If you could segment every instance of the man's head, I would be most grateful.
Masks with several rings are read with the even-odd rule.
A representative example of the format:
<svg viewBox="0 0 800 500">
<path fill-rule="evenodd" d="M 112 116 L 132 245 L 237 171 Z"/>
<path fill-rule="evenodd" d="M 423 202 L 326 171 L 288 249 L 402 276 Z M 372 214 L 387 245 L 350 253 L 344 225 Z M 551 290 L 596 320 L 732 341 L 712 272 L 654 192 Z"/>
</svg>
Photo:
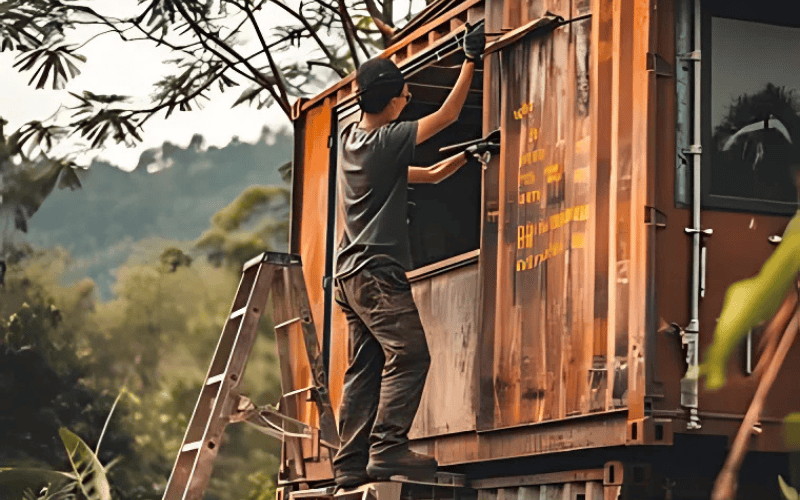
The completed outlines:
<svg viewBox="0 0 800 500">
<path fill-rule="evenodd" d="M 359 106 L 365 113 L 374 114 L 380 114 L 385 113 L 390 115 L 389 120 L 395 120 L 410 99 L 404 77 L 396 65 L 389 59 L 373 58 L 361 65 L 357 72 L 356 79 L 359 90 Z"/>
</svg>

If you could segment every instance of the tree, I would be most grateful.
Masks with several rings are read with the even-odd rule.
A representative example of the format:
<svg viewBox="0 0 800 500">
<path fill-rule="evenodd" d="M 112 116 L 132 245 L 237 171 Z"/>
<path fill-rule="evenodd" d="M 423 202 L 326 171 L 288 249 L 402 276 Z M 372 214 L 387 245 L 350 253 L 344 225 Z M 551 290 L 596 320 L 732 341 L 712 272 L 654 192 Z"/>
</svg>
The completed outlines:
<svg viewBox="0 0 800 500">
<path fill-rule="evenodd" d="M 117 36 L 126 41 L 143 41 L 171 49 L 173 72 L 156 83 L 149 104 L 143 107 L 131 106 L 129 96 L 95 94 L 88 90 L 73 94 L 72 121 L 63 127 L 36 121 L 52 137 L 63 133 L 77 134 L 87 141 L 90 148 L 98 148 L 110 139 L 123 142 L 140 140 L 139 132 L 148 119 L 163 111 L 168 117 L 175 109 L 189 111 L 201 105 L 211 87 L 216 84 L 221 91 L 239 86 L 246 86 L 234 105 L 246 103 L 260 107 L 276 105 L 289 117 L 292 98 L 302 95 L 309 84 L 322 82 L 331 76 L 325 67 L 341 78 L 388 44 L 394 31 L 394 0 L 231 0 L 138 0 L 134 15 L 123 15 L 125 2 L 115 2 L 104 11 L 89 0 L 8 0 L 0 3 L 0 50 L 17 51 L 16 69 L 33 73 L 29 84 L 43 87 L 62 88 L 67 81 L 77 75 L 86 58 L 80 54 L 81 48 L 103 36 Z M 96 33 L 78 45 L 68 29 L 80 27 Z M 288 16 L 293 22 L 266 30 L 267 20 L 280 14 Z M 292 47 L 313 47 L 312 56 L 291 57 Z"/>
</svg>

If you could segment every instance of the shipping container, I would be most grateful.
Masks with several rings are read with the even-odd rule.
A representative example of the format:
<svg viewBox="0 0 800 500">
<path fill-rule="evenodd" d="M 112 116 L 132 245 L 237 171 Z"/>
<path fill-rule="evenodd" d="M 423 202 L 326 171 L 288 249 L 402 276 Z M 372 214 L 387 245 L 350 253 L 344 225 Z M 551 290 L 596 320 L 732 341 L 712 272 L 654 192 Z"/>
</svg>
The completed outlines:
<svg viewBox="0 0 800 500">
<path fill-rule="evenodd" d="M 688 377 L 710 343 L 728 285 L 757 273 L 797 208 L 794 168 L 800 164 L 800 100 L 799 20 L 791 4 L 773 0 L 435 0 L 396 34 L 382 55 L 395 61 L 407 78 L 413 99 L 400 119 L 416 119 L 438 108 L 455 82 L 463 56 L 458 43 L 467 23 L 485 22 L 487 49 L 458 122 L 417 148 L 416 164 L 429 165 L 447 156 L 438 149 L 502 129 L 501 152 L 484 165 L 474 161 L 440 184 L 410 186 L 409 221 L 414 267 L 408 273 L 432 354 L 431 370 L 411 436 L 414 449 L 436 456 L 443 470 L 465 474 L 481 498 L 545 496 L 543 484 L 550 484 L 550 497 L 705 498 L 754 394 L 766 358 L 762 327 L 753 330 L 729 364 L 727 386 L 711 393 Z M 336 195 L 339 130 L 359 117 L 352 74 L 312 99 L 298 101 L 294 106 L 295 145 L 290 251 L 301 255 L 313 313 L 323 351 L 334 409 L 338 404 L 348 353 L 346 320 L 332 299 L 333 256 L 342 229 Z M 782 434 L 782 418 L 800 406 L 792 388 L 800 376 L 800 348 L 790 350 L 755 432 L 740 482 L 740 497 L 778 495 L 777 474 L 787 475 L 787 456 Z M 280 495 L 331 480 L 328 452 L 306 446 L 301 459 L 309 465 L 301 471 L 291 453 L 284 452 Z M 301 356 L 296 357 L 293 374 L 297 388 L 312 384 Z M 297 417 L 316 426 L 316 407 L 303 399 Z M 785 328 L 792 310 L 776 319 L 777 328 Z"/>
</svg>

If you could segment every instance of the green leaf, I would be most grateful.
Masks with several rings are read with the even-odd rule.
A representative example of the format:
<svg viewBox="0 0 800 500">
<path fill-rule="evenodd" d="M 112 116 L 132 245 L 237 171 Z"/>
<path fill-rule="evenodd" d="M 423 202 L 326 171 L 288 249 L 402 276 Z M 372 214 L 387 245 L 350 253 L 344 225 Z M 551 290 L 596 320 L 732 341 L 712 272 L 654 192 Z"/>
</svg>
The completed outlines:
<svg viewBox="0 0 800 500">
<path fill-rule="evenodd" d="M 15 496 L 21 496 L 26 489 L 38 491 L 43 487 L 48 486 L 48 490 L 63 488 L 76 480 L 76 476 L 73 474 L 46 469 L 28 468 L 0 468 L 0 490 Z"/>
<path fill-rule="evenodd" d="M 82 187 L 76 169 L 69 166 L 66 166 L 62 169 L 60 178 L 58 182 L 59 189 L 64 189 L 68 188 L 73 191 Z"/>
<path fill-rule="evenodd" d="M 242 93 L 232 106 L 233 107 L 237 106 L 245 102 L 252 102 L 264 88 L 260 86 L 252 86 L 242 92 Z"/>
<path fill-rule="evenodd" d="M 725 385 L 725 371 L 728 359 L 738 343 L 750 330 L 776 313 L 797 275 L 800 262 L 800 212 L 790 222 L 783 236 L 782 241 L 765 263 L 757 276 L 734 283 L 727 290 L 723 306 L 714 335 L 713 342 L 706 354 L 700 373 L 706 376 L 705 386 L 709 391 L 718 389 Z"/>
<path fill-rule="evenodd" d="M 794 488 L 790 486 L 783 480 L 782 476 L 778 475 L 778 479 L 781 492 L 785 500 L 798 500 L 799 496 L 798 495 L 798 491 Z"/>
<path fill-rule="evenodd" d="M 800 450 L 800 413 L 793 413 L 785 416 L 783 423 L 783 429 L 785 444 L 788 449 L 793 450 Z"/>
<path fill-rule="evenodd" d="M 95 455 L 85 442 L 66 428 L 60 428 L 59 434 L 66 449 L 73 469 L 78 479 L 78 483 L 82 492 L 88 500 L 111 500 L 110 487 L 104 468 Z"/>
</svg>

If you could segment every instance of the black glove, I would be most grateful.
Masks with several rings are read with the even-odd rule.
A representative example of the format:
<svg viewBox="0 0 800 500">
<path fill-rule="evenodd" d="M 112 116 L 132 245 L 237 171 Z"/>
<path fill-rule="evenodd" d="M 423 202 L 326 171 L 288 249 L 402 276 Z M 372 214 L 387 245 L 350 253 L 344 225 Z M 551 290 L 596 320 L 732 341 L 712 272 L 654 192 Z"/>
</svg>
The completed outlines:
<svg viewBox="0 0 800 500">
<path fill-rule="evenodd" d="M 495 154 L 499 153 L 500 149 L 500 144 L 496 142 L 486 141 L 482 141 L 469 146 L 464 150 L 467 155 L 473 155 L 479 157 L 488 152 L 491 154 Z"/>
<path fill-rule="evenodd" d="M 472 60 L 478 60 L 483 54 L 485 46 L 485 36 L 484 25 L 481 24 L 477 26 L 468 27 L 464 36 L 463 47 L 466 58 Z"/>
</svg>

